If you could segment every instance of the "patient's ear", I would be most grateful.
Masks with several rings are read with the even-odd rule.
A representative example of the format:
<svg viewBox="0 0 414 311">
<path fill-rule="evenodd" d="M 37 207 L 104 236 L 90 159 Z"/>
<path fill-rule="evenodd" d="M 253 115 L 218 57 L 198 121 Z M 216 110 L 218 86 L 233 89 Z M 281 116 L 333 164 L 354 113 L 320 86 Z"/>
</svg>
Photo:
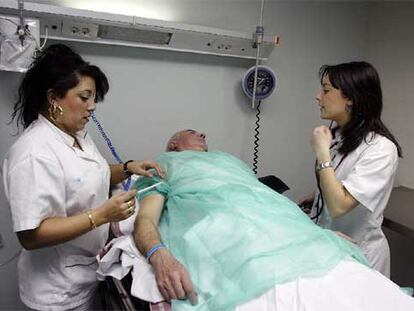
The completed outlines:
<svg viewBox="0 0 414 311">
<path fill-rule="evenodd" d="M 166 148 L 170 151 L 176 151 L 177 147 L 177 142 L 174 140 L 170 141 L 168 144 L 168 148 Z"/>
</svg>

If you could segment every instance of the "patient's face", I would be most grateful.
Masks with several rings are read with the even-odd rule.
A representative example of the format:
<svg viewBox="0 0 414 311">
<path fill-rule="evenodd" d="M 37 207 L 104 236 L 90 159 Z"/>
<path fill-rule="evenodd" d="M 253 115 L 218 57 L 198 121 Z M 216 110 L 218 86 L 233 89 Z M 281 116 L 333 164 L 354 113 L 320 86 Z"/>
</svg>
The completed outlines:
<svg viewBox="0 0 414 311">
<path fill-rule="evenodd" d="M 192 130 L 187 130 L 180 132 L 179 137 L 176 141 L 176 146 L 175 150 L 178 151 L 190 150 L 197 151 L 207 151 L 208 149 L 207 144 L 205 138 L 206 138 L 205 134 L 197 132 L 198 131 Z"/>
</svg>

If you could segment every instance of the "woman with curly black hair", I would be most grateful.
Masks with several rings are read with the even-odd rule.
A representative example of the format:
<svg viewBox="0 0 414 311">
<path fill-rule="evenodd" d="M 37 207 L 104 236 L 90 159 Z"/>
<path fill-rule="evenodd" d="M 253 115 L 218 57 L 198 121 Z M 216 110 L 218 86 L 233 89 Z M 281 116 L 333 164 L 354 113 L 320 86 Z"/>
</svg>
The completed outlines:
<svg viewBox="0 0 414 311">
<path fill-rule="evenodd" d="M 11 118 L 24 126 L 24 131 L 8 152 L 3 167 L 5 191 L 10 205 L 14 229 L 23 248 L 18 263 L 18 273 L 20 296 L 23 302 L 31 308 L 39 310 L 91 310 L 98 282 L 95 273 L 97 266 L 95 257 L 107 241 L 110 222 L 123 220 L 133 214 L 135 207 L 135 191 L 122 192 L 108 199 L 110 186 L 119 183 L 131 174 L 151 175 L 146 169 L 155 168 L 160 175 L 162 171 L 154 161 L 129 161 L 124 164 L 108 165 L 85 130 L 86 125 L 96 107 L 96 103 L 103 100 L 109 88 L 108 80 L 99 68 L 86 62 L 70 48 L 60 43 L 49 47 L 38 55 L 23 78 L 19 90 L 19 97 Z"/>
</svg>

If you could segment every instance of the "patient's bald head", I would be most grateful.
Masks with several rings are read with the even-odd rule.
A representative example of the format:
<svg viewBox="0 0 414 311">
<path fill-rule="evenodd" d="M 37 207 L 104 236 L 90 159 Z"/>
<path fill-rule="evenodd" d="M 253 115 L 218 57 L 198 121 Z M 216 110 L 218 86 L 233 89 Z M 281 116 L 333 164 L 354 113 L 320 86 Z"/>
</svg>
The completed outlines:
<svg viewBox="0 0 414 311">
<path fill-rule="evenodd" d="M 186 129 L 188 130 L 183 130 L 176 133 L 168 140 L 166 151 L 182 151 L 186 150 L 199 151 L 207 151 L 208 149 L 205 138 L 206 138 L 205 134 L 196 131 L 191 129 Z"/>
</svg>

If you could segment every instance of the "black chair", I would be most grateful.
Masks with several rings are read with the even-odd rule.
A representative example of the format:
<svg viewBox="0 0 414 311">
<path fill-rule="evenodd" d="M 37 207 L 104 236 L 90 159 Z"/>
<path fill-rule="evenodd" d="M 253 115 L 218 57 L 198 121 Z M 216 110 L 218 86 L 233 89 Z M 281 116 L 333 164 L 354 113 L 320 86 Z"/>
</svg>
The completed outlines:
<svg viewBox="0 0 414 311">
<path fill-rule="evenodd" d="M 290 189 L 282 180 L 277 177 L 273 175 L 269 175 L 262 177 L 258 178 L 259 181 L 275 191 L 281 194 Z"/>
</svg>

